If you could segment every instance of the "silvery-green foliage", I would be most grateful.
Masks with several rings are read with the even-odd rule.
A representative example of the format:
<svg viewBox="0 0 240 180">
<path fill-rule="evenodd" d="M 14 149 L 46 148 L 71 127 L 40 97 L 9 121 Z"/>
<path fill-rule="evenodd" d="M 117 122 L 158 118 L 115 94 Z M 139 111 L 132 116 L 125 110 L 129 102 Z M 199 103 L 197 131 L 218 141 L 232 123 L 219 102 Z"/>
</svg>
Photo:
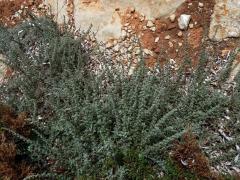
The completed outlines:
<svg viewBox="0 0 240 180">
<path fill-rule="evenodd" d="M 154 179 L 163 168 L 165 158 L 167 157 L 173 141 L 181 137 L 189 126 L 200 135 L 204 124 L 214 121 L 218 117 L 222 117 L 222 112 L 229 99 L 221 93 L 211 89 L 207 83 L 203 83 L 202 69 L 196 72 L 198 76 L 190 79 L 186 84 L 184 72 L 180 70 L 174 78 L 169 68 L 158 67 L 150 73 L 150 69 L 144 66 L 144 62 L 137 68 L 131 76 L 123 75 L 124 71 L 116 68 L 109 68 L 111 66 L 104 56 L 101 57 L 102 69 L 97 75 L 88 69 L 94 52 L 87 50 L 84 44 L 84 37 L 75 38 L 68 32 L 60 31 L 52 21 L 44 19 L 37 19 L 25 23 L 13 29 L 7 29 L 1 28 L 0 37 L 0 50 L 8 58 L 7 64 L 15 70 L 15 75 L 0 89 L 3 94 L 2 101 L 9 104 L 19 111 L 26 111 L 30 113 L 29 121 L 34 129 L 32 138 L 28 148 L 31 158 L 43 164 L 48 171 L 63 169 L 60 174 L 66 177 L 84 177 L 116 179 Z"/>
</svg>

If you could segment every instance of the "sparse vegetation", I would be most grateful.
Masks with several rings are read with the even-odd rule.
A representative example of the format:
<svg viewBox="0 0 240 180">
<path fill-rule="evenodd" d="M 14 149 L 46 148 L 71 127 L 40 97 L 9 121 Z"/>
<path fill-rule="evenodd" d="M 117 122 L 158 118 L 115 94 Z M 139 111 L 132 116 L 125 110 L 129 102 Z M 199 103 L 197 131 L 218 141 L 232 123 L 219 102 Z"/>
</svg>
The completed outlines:
<svg viewBox="0 0 240 180">
<path fill-rule="evenodd" d="M 86 47 L 84 35 L 74 38 L 73 34 L 64 29 L 59 29 L 55 23 L 48 19 L 34 19 L 11 29 L 0 27 L 0 51 L 6 58 L 5 62 L 15 73 L 9 78 L 7 83 L 1 84 L 1 102 L 11 107 L 6 110 L 6 106 L 0 106 L 1 134 L 7 134 L 7 140 L 0 141 L 0 162 L 5 163 L 9 162 L 6 155 L 6 147 L 13 150 L 8 152 L 11 163 L 0 168 L 1 177 L 20 178 L 24 176 L 28 179 L 53 177 L 59 179 L 164 179 L 183 178 L 192 179 L 211 178 L 221 177 L 211 171 L 212 160 L 207 157 L 201 149 L 195 135 L 200 139 L 204 137 L 209 125 L 215 126 L 224 115 L 227 108 L 232 119 L 231 123 L 235 123 L 233 132 L 236 139 L 228 144 L 231 149 L 238 141 L 239 128 L 237 124 L 239 120 L 240 96 L 240 74 L 236 79 L 236 87 L 228 94 L 221 88 L 213 88 L 210 82 L 204 80 L 208 76 L 207 65 L 207 56 L 203 50 L 198 69 L 189 76 L 184 70 L 187 63 L 184 63 L 177 73 L 173 73 L 170 66 L 158 66 L 152 70 L 146 67 L 143 60 L 130 77 L 127 68 L 120 66 L 112 66 L 102 54 L 96 49 L 90 49 Z M 94 57 L 101 58 L 102 65 L 97 74 L 90 69 Z M 21 162 L 28 164 L 23 168 L 15 167 L 17 162 L 16 154 L 21 155 Z M 230 154 L 223 154 L 223 158 Z M 221 83 L 226 79 L 221 78 Z M 233 126 L 229 123 L 229 128 Z M 234 150 L 233 155 L 237 154 Z"/>
</svg>

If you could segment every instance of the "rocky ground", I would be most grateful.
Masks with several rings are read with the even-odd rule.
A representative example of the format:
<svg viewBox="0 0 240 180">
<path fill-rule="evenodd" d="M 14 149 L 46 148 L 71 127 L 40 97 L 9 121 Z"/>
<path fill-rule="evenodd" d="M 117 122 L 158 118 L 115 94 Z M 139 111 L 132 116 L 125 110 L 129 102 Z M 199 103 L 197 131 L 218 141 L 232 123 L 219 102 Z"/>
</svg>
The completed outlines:
<svg viewBox="0 0 240 180">
<path fill-rule="evenodd" d="M 29 0 L 17 0 L 13 1 L 1 1 L 0 22 L 8 26 L 12 26 L 19 22 L 26 17 L 27 10 L 36 14 L 41 15 L 47 13 L 53 15 L 56 20 L 60 23 L 66 22 L 74 29 L 86 30 L 92 24 L 92 29 L 95 34 L 96 40 L 103 42 L 114 60 L 120 60 L 127 63 L 130 59 L 137 63 L 140 52 L 139 40 L 143 49 L 148 66 L 154 66 L 159 59 L 162 62 L 170 61 L 179 65 L 185 57 L 190 57 L 194 66 L 198 63 L 199 53 L 201 49 L 202 42 L 204 42 L 206 49 L 213 59 L 220 58 L 225 58 L 229 51 L 234 50 L 238 45 L 238 40 L 236 37 L 240 36 L 240 25 L 237 19 L 240 15 L 240 6 L 237 0 L 231 1 L 215 0 L 193 0 L 179 1 L 173 0 L 151 1 L 148 3 L 144 3 L 140 0 L 136 0 L 129 3 L 125 1 L 114 2 L 110 1 L 88 0 L 79 1 L 69 0 L 68 1 L 40 0 L 35 1 Z M 238 65 L 239 60 L 235 61 Z"/>
<path fill-rule="evenodd" d="M 225 66 L 229 59 L 229 55 L 239 47 L 240 26 L 239 20 L 240 16 L 240 2 L 237 0 L 191 0 L 182 1 L 166 0 L 158 4 L 153 4 L 159 1 L 152 1 L 148 4 L 139 1 L 128 3 L 125 1 L 119 1 L 120 3 L 111 3 L 111 1 L 88 0 L 84 0 L 77 3 L 73 0 L 62 1 L 38 0 L 17 0 L 11 1 L 0 0 L 0 22 L 6 26 L 13 26 L 25 19 L 29 11 L 37 15 L 50 14 L 61 24 L 64 19 L 73 30 L 77 31 L 78 28 L 85 30 L 82 26 L 86 27 L 89 26 L 89 22 L 93 22 L 93 31 L 100 27 L 97 36 L 88 36 L 91 43 L 102 41 L 102 48 L 106 49 L 106 53 L 113 61 L 120 61 L 127 65 L 131 59 L 136 66 L 140 57 L 142 47 L 146 63 L 149 67 L 153 67 L 159 60 L 161 64 L 169 61 L 176 70 L 186 57 L 191 59 L 194 68 L 199 63 L 199 54 L 204 47 L 211 63 L 212 77 L 209 77 L 214 84 L 214 79 L 221 68 Z M 218 130 L 212 132 L 217 134 L 223 143 L 226 141 L 231 141 L 230 133 L 226 133 L 224 123 L 219 126 Z M 229 162 L 225 162 L 214 168 L 220 171 L 235 171 L 240 172 L 239 168 L 229 165 Z M 234 77 L 240 69 L 240 56 L 237 56 L 234 65 L 230 80 L 229 88 Z M 0 64 L 0 72 L 6 76 L 10 75 L 12 71 Z M 210 156 L 219 156 L 223 152 L 208 152 L 208 146 L 203 144 L 203 147 Z M 156 9 L 160 7 L 166 11 L 161 12 Z M 82 22 L 80 18 L 86 18 L 87 20 Z M 82 16 L 80 9 L 84 11 L 84 16 Z M 166 9 L 168 3 L 172 5 Z M 235 149 L 240 150 L 237 144 Z M 225 121 L 229 121 L 227 115 Z M 4 80 L 1 77 L 0 81 Z"/>
</svg>

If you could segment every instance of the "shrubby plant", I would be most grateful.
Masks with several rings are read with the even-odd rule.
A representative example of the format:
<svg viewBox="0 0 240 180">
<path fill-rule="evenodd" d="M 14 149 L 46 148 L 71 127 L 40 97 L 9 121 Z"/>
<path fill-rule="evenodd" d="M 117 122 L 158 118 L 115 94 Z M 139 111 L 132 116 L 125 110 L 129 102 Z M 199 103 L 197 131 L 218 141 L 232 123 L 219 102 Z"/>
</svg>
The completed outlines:
<svg viewBox="0 0 240 180">
<path fill-rule="evenodd" d="M 213 122 L 224 115 L 224 111 L 229 102 L 233 102 L 234 116 L 239 118 L 238 106 L 239 93 L 236 87 L 232 101 L 220 91 L 211 88 L 210 84 L 204 81 L 204 76 L 208 75 L 203 67 L 207 61 L 206 57 L 202 55 L 200 66 L 194 75 L 189 77 L 185 74 L 184 63 L 177 73 L 173 73 L 169 65 L 163 67 L 159 65 L 155 69 L 150 69 L 144 65 L 144 60 L 139 64 L 132 75 L 128 75 L 128 68 L 120 69 L 110 64 L 108 59 L 102 55 L 98 50 L 86 48 L 85 36 L 74 37 L 72 33 L 58 27 L 55 23 L 48 19 L 33 19 L 12 29 L 0 28 L 0 51 L 6 58 L 5 63 L 14 70 L 14 74 L 7 82 L 1 86 L 1 101 L 11 106 L 18 112 L 29 112 L 28 121 L 32 128 L 32 134 L 27 142 L 27 151 L 32 160 L 42 165 L 39 174 L 31 178 L 57 176 L 67 180 L 75 177 L 79 179 L 89 178 L 98 179 L 153 179 L 160 178 L 161 172 L 168 172 L 169 164 L 169 151 L 172 147 L 174 141 L 179 139 L 190 127 L 195 134 L 201 136 L 205 124 Z M 91 57 L 100 57 L 102 66 L 97 74 L 91 71 L 90 64 L 95 60 Z"/>
</svg>

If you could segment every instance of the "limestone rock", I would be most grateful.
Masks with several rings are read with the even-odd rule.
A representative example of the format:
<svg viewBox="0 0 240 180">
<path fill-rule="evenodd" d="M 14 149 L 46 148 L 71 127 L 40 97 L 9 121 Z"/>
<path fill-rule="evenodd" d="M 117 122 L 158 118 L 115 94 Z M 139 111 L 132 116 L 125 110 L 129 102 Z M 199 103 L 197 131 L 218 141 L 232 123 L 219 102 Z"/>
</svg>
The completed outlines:
<svg viewBox="0 0 240 180">
<path fill-rule="evenodd" d="M 141 20 L 148 19 L 148 20 L 162 17 L 166 17 L 173 13 L 185 0 L 152 0 L 150 1 L 144 0 L 90 0 L 73 0 L 74 5 L 73 10 L 74 24 L 76 28 L 84 31 L 89 29 L 90 25 L 92 25 L 92 31 L 96 32 L 96 36 L 97 40 L 105 42 L 111 38 L 118 39 L 121 35 L 122 26 L 121 21 L 121 15 L 130 7 L 130 12 L 137 12 L 143 15 Z M 66 0 L 44 0 L 45 4 L 50 8 L 58 23 L 63 24 L 64 20 L 68 21 L 68 16 L 66 4 Z"/>
<path fill-rule="evenodd" d="M 214 8 L 214 12 L 211 18 L 210 28 L 209 33 L 209 38 L 214 41 L 222 41 L 227 38 L 234 37 L 240 37 L 240 20 L 239 22 L 240 16 L 240 1 L 238 0 L 226 0 L 224 1 L 220 0 L 216 0 L 216 3 Z"/>
<path fill-rule="evenodd" d="M 178 24 L 180 29 L 182 30 L 186 30 L 188 27 L 189 23 L 191 19 L 191 15 L 183 14 L 178 18 Z"/>
</svg>

